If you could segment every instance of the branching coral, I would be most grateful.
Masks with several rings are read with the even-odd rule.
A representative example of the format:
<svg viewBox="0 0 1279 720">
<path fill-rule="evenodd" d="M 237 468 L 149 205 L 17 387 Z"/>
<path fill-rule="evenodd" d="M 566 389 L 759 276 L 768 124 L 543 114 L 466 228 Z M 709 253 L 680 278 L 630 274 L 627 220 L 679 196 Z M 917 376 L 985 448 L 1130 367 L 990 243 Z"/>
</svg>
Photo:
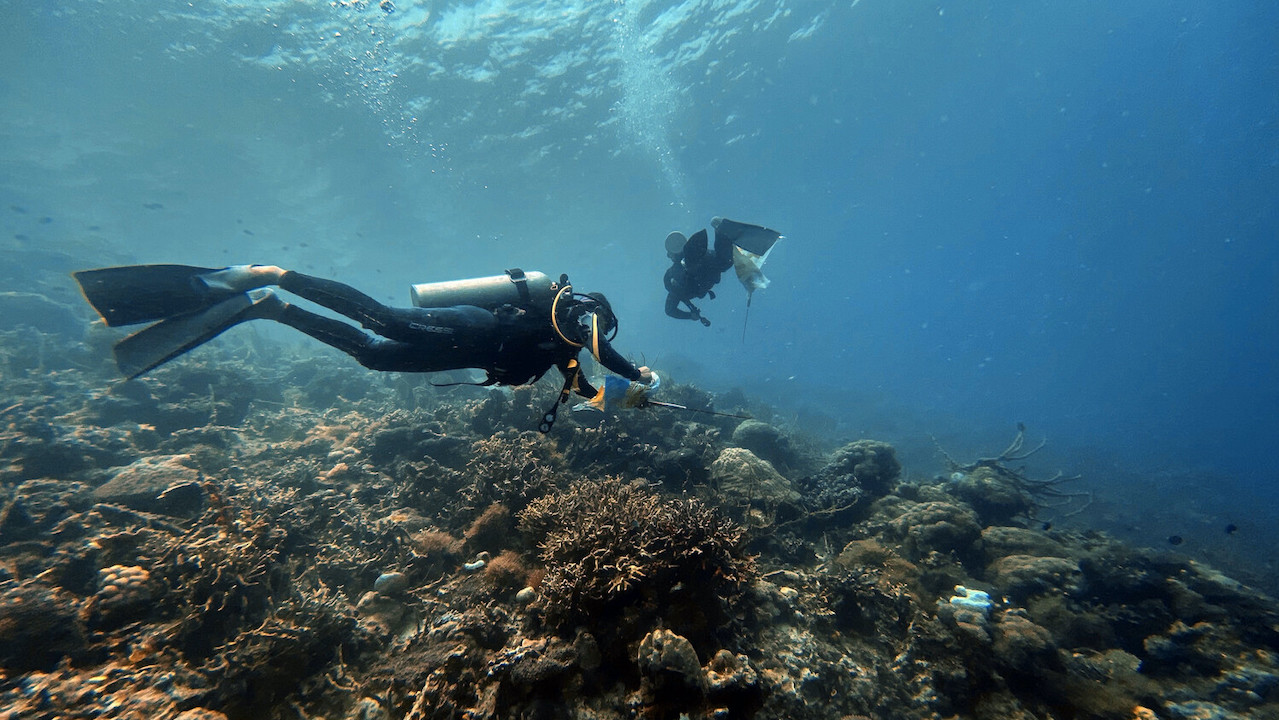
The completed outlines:
<svg viewBox="0 0 1279 720">
<path fill-rule="evenodd" d="M 646 611 L 676 615 L 674 595 L 679 595 L 684 603 L 701 603 L 697 608 L 687 608 L 687 615 L 711 616 L 717 612 L 717 597 L 734 589 L 753 575 L 753 562 L 740 551 L 744 530 L 694 498 L 664 498 L 642 483 L 627 484 L 616 478 L 579 483 L 570 490 L 533 501 L 520 515 L 521 529 L 539 546 L 547 574 L 539 587 L 551 622 L 584 621 L 599 622 L 613 609 L 639 597 L 651 600 Z M 627 609 L 643 612 L 644 608 L 632 605 Z"/>
<path fill-rule="evenodd" d="M 535 432 L 506 431 L 485 439 L 475 441 L 472 446 L 473 457 L 465 470 L 469 483 L 460 490 L 464 509 L 477 513 L 494 504 L 501 504 L 515 512 L 524 508 L 533 498 L 541 497 L 562 487 L 564 465 L 562 457 L 549 440 Z"/>
<path fill-rule="evenodd" d="M 171 588 L 184 611 L 173 631 L 187 656 L 196 657 L 207 655 L 214 644 L 239 631 L 243 624 L 260 622 L 267 613 L 273 597 L 280 589 L 284 570 L 280 563 L 280 554 L 283 537 L 280 530 L 259 522 L 242 531 L 211 525 L 198 525 L 172 545 L 169 553 L 161 559 L 151 573 Z"/>
</svg>

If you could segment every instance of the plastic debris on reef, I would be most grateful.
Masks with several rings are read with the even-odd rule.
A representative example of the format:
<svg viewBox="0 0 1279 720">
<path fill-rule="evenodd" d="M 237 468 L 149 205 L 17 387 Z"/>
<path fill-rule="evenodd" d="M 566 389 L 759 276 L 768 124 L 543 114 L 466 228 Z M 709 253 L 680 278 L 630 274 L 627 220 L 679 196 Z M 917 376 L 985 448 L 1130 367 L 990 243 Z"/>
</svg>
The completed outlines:
<svg viewBox="0 0 1279 720">
<path fill-rule="evenodd" d="M 956 585 L 954 590 L 957 593 L 948 600 L 949 604 L 956 608 L 980 613 L 984 616 L 989 614 L 992 604 L 989 594 L 983 591 L 967 588 L 962 585 Z"/>
<path fill-rule="evenodd" d="M 991 641 L 989 630 L 989 617 L 993 602 L 987 592 L 967 588 L 962 585 L 955 585 L 955 595 L 945 601 L 939 601 L 939 616 L 948 624 L 984 644 Z"/>
</svg>

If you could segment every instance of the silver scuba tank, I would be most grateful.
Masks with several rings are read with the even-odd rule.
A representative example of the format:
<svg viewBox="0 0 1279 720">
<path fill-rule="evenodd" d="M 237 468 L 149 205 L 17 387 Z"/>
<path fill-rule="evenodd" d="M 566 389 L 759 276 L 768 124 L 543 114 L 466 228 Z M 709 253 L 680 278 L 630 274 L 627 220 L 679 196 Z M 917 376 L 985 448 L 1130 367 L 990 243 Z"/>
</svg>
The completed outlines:
<svg viewBox="0 0 1279 720">
<path fill-rule="evenodd" d="M 518 307 L 550 307 L 559 286 L 542 272 L 534 271 L 526 273 L 518 269 L 512 269 L 501 275 L 477 278 L 416 284 L 411 286 L 411 300 L 415 307 L 449 307 L 461 305 L 470 305 L 492 310 L 508 304 Z"/>
</svg>

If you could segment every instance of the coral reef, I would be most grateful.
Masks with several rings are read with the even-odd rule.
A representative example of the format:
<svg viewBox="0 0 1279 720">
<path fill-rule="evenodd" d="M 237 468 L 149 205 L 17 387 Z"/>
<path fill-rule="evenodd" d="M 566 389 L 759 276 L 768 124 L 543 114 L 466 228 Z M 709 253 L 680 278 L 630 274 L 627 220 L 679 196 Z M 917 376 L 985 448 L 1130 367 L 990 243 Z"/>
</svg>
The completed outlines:
<svg viewBox="0 0 1279 720">
<path fill-rule="evenodd" d="M 110 342 L 96 331 L 68 339 L 61 309 L 29 297 L 7 297 L 10 304 L 50 313 L 46 323 L 0 330 L 11 351 L 0 352 L 0 553 L 0 718 L 180 718 L 184 720 L 435 718 L 757 718 L 919 720 L 946 718 L 1245 718 L 1279 719 L 1279 603 L 1186 555 L 1134 548 L 1077 523 L 1089 497 L 1063 489 L 1063 475 L 1035 481 L 1025 467 L 1024 428 L 1004 452 L 966 464 L 946 456 L 945 473 L 904 478 L 895 447 L 877 440 L 832 441 L 827 456 L 777 424 L 647 408 L 601 418 L 564 413 L 549 436 L 531 432 L 557 388 L 437 388 L 417 377 L 356 371 L 343 357 L 297 357 L 253 339 L 210 346 L 139 381 L 118 382 L 104 359 Z M 663 397 L 694 408 L 748 407 L 761 418 L 769 414 L 740 393 L 722 397 L 670 382 Z M 1030 522 L 1049 511 L 1075 524 Z"/>
</svg>

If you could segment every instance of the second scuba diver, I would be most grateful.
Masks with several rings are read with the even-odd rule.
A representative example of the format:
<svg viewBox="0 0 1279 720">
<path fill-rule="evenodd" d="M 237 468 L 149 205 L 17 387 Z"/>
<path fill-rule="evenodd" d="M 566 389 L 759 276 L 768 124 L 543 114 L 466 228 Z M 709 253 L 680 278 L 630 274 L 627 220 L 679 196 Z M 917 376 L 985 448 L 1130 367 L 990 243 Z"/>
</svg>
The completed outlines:
<svg viewBox="0 0 1279 720">
<path fill-rule="evenodd" d="M 554 406 L 544 416 L 540 429 L 549 432 L 559 406 L 574 392 L 590 399 L 598 393 L 584 378 L 577 358 L 584 347 L 607 369 L 630 380 L 650 384 L 656 376 L 646 367 L 637 367 L 610 346 L 619 323 L 603 293 L 575 294 L 565 275 L 555 282 L 542 273 L 514 269 L 501 276 L 413 285 L 413 307 L 390 307 L 343 283 L 265 265 L 237 266 L 219 269 L 174 265 L 137 265 L 74 272 L 85 296 L 109 326 L 156 323 L 116 343 L 116 362 L 127 377 L 134 378 L 206 342 L 237 323 L 266 318 L 294 328 L 353 357 L 364 367 L 378 371 L 431 372 L 470 368 L 485 370 L 487 378 L 481 385 L 522 385 L 534 382 L 553 366 L 564 376 L 564 386 Z M 269 286 L 275 286 L 357 321 L 368 332 L 340 320 L 317 314 L 282 300 Z"/>
<path fill-rule="evenodd" d="M 740 251 L 745 250 L 763 256 L 782 235 L 768 228 L 716 217 L 711 222 L 714 233 L 713 247 L 708 247 L 708 232 L 703 229 L 686 238 L 681 232 L 671 232 L 665 242 L 666 253 L 672 264 L 665 272 L 663 280 L 666 291 L 665 313 L 672 318 L 698 320 L 704 326 L 711 325 L 692 300 L 709 296 L 711 300 L 716 297 L 713 288 L 719 283 L 723 272 L 740 264 Z M 748 285 L 748 293 L 755 289 Z"/>
</svg>

